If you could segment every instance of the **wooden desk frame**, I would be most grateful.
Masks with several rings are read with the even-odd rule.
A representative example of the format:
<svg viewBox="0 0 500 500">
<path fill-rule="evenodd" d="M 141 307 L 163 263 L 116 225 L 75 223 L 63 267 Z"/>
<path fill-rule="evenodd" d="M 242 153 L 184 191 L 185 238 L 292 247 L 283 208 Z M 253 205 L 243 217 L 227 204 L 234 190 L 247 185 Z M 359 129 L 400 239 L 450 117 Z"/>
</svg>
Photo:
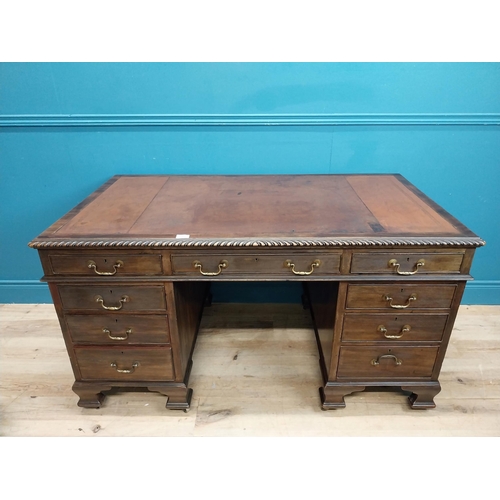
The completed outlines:
<svg viewBox="0 0 500 500">
<path fill-rule="evenodd" d="M 414 409 L 433 408 L 435 395 L 440 391 L 439 374 L 466 282 L 471 279 L 469 272 L 475 248 L 485 243 L 399 175 L 373 176 L 240 176 L 214 177 L 150 176 L 116 176 L 29 244 L 38 251 L 56 309 L 75 377 L 74 391 L 80 398 L 79 407 L 100 408 L 106 391 L 114 387 L 143 387 L 167 395 L 167 408 L 189 410 L 192 393 L 189 383 L 193 350 L 210 283 L 217 281 L 301 281 L 306 302 L 312 314 L 324 383 L 320 389 L 322 409 L 344 408 L 344 395 L 370 387 L 398 387 L 411 392 L 410 405 Z M 175 235 L 181 225 L 193 228 L 194 235 Z M 290 197 L 295 193 L 303 205 L 303 212 Z M 327 213 L 320 219 L 316 212 L 327 206 Z M 372 191 L 381 192 L 381 203 Z M 238 202 L 243 192 L 246 201 Z"/>
</svg>

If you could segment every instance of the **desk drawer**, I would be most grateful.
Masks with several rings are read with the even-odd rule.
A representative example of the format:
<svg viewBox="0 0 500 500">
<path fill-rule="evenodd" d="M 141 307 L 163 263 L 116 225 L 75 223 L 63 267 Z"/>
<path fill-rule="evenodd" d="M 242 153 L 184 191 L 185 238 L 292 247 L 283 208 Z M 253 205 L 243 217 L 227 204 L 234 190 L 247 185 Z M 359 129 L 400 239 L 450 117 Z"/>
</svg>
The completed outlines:
<svg viewBox="0 0 500 500">
<path fill-rule="evenodd" d="M 49 255 L 49 258 L 53 273 L 57 275 L 85 275 L 97 277 L 108 277 L 133 276 L 160 275 L 163 273 L 162 266 L 161 255 L 146 254 L 144 255 L 138 255 L 102 253 L 97 254 L 85 253 L 80 253 L 68 255 L 64 254 Z"/>
<path fill-rule="evenodd" d="M 387 347 L 377 346 L 344 346 L 341 347 L 337 374 L 338 378 L 360 379 L 395 378 L 426 378 L 431 377 L 439 347 L 411 347 L 391 346 Z"/>
<path fill-rule="evenodd" d="M 118 314 L 81 315 L 66 315 L 65 319 L 68 326 L 72 341 L 76 343 L 111 344 L 118 344 L 122 345 L 135 344 L 170 343 L 168 316 L 152 315 L 122 315 Z"/>
<path fill-rule="evenodd" d="M 385 313 L 383 314 L 354 314 L 346 315 L 344 321 L 342 337 L 342 341 L 397 341 L 441 341 L 448 317 L 447 314 L 420 315 L 416 314 L 393 314 Z"/>
<path fill-rule="evenodd" d="M 354 274 L 385 274 L 389 275 L 440 274 L 446 273 L 447 274 L 459 273 L 464 255 L 463 251 L 461 252 L 439 253 L 396 252 L 379 253 L 375 252 L 370 253 L 358 252 L 353 253 L 350 272 Z"/>
<path fill-rule="evenodd" d="M 172 255 L 172 273 L 176 275 L 203 276 L 224 276 L 240 274 L 263 275 L 277 275 L 289 277 L 300 276 L 311 276 L 339 274 L 340 268 L 341 252 L 331 253 L 306 253 L 284 252 L 278 255 L 274 254 L 250 254 L 228 255 L 224 253 L 216 254 L 202 254 L 204 253 L 185 255 Z"/>
<path fill-rule="evenodd" d="M 457 285 L 437 285 L 406 283 L 398 284 L 356 285 L 350 284 L 348 288 L 346 304 L 346 309 L 369 309 L 373 308 L 380 309 L 405 310 L 408 311 L 422 309 L 449 308 L 451 304 Z"/>
<path fill-rule="evenodd" d="M 76 347 L 75 353 L 81 374 L 82 380 L 136 381 L 174 381 L 174 371 L 172 359 L 172 352 L 170 347 L 154 348 L 134 348 Z"/>
<path fill-rule="evenodd" d="M 82 285 L 78 286 L 64 285 L 60 285 L 58 288 L 64 310 L 87 310 L 103 312 L 116 312 L 120 311 L 120 313 L 146 311 L 166 311 L 166 305 L 164 287 L 160 285 L 152 286 L 116 286 Z"/>
</svg>

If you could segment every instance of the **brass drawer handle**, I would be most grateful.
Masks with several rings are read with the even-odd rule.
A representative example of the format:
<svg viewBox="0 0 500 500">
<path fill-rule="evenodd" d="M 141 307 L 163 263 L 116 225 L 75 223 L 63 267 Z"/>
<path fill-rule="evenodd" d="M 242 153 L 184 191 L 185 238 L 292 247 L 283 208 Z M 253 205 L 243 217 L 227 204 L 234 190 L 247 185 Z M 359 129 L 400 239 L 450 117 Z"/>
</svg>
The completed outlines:
<svg viewBox="0 0 500 500">
<path fill-rule="evenodd" d="M 392 359 L 395 361 L 395 365 L 399 367 L 402 363 L 402 360 L 391 354 L 387 354 L 377 357 L 379 358 L 373 359 L 371 361 L 372 366 L 376 366 L 380 364 L 380 360 L 385 358 L 388 359 Z"/>
<path fill-rule="evenodd" d="M 400 266 L 396 259 L 390 259 L 388 262 L 389 267 L 391 267 L 395 268 L 396 273 L 400 275 L 413 275 L 417 273 L 419 269 L 425 265 L 425 260 L 423 259 L 418 260 L 416 264 L 415 263 L 414 271 L 408 272 L 404 272 L 399 270 Z"/>
<path fill-rule="evenodd" d="M 99 271 L 98 272 L 96 263 L 92 260 L 87 261 L 87 267 L 94 270 L 94 271 L 97 275 L 106 276 L 111 276 L 116 274 L 118 269 L 118 268 L 123 267 L 124 263 L 120 260 L 117 260 L 115 264 L 113 265 L 114 271 L 112 272 L 105 272 Z"/>
<path fill-rule="evenodd" d="M 131 368 L 129 369 L 119 369 L 116 362 L 113 362 L 109 365 L 114 368 L 115 368 L 118 373 L 123 373 L 125 374 L 134 373 L 135 369 L 139 366 L 139 362 L 134 362 Z"/>
<path fill-rule="evenodd" d="M 101 304 L 102 308 L 106 310 L 116 311 L 121 310 L 124 304 L 130 300 L 128 296 L 127 295 L 123 295 L 119 301 L 121 305 L 117 306 L 107 306 L 104 304 L 104 300 L 101 295 L 97 295 L 96 297 L 95 295 L 95 301 Z"/>
<path fill-rule="evenodd" d="M 377 331 L 383 333 L 385 338 L 390 339 L 398 339 L 402 337 L 403 335 L 411 330 L 411 326 L 409 325 L 404 325 L 401 330 L 399 335 L 389 335 L 387 329 L 384 325 L 379 325 L 377 329 Z"/>
<path fill-rule="evenodd" d="M 304 276 L 305 275 L 311 275 L 314 271 L 315 268 L 320 266 L 321 262 L 319 259 L 315 259 L 311 264 L 310 266 L 310 270 L 308 271 L 296 271 L 295 268 L 295 264 L 290 260 L 286 260 L 285 262 L 285 266 L 291 269 L 292 272 L 296 275 Z"/>
<path fill-rule="evenodd" d="M 125 335 L 123 336 L 114 336 L 110 330 L 106 328 L 103 328 L 102 331 L 103 333 L 107 334 L 109 338 L 113 340 L 122 341 L 127 340 L 129 335 L 132 333 L 132 329 L 131 328 L 127 329 Z"/>
<path fill-rule="evenodd" d="M 393 298 L 388 295 L 384 295 L 384 299 L 388 302 L 390 307 L 396 309 L 404 309 L 410 306 L 411 302 L 417 300 L 417 298 L 416 294 L 411 294 L 409 298 L 407 299 L 406 304 L 402 305 L 396 305 L 392 303 L 393 299 Z"/>
<path fill-rule="evenodd" d="M 193 262 L 194 268 L 199 270 L 200 273 L 205 276 L 216 276 L 220 274 L 221 274 L 222 270 L 227 268 L 228 266 L 228 261 L 226 260 L 221 260 L 219 264 L 218 265 L 218 271 L 216 272 L 204 272 L 202 269 L 202 263 L 197 260 Z"/>
</svg>

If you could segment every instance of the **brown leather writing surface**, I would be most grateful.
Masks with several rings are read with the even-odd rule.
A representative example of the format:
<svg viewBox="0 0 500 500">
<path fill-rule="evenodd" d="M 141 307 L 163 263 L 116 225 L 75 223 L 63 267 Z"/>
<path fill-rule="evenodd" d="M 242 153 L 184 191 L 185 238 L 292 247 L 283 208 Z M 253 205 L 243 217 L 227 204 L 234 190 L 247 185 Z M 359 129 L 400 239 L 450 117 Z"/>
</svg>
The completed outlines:
<svg viewBox="0 0 500 500">
<path fill-rule="evenodd" d="M 79 236 L 91 233 L 96 234 L 127 234 L 134 223 L 140 215 L 146 211 L 148 206 L 162 186 L 168 181 L 168 177 L 144 176 L 139 178 L 131 177 L 120 177 L 99 196 L 79 212 L 64 226 L 58 231 L 58 235 L 72 235 Z"/>
<path fill-rule="evenodd" d="M 353 176 L 348 178 L 348 182 L 354 189 L 358 196 L 377 219 L 386 232 L 390 233 L 413 232 L 424 234 L 431 233 L 460 233 L 457 229 L 421 199 L 413 193 L 394 176 L 383 176 L 382 182 L 377 182 L 374 177 L 364 176 Z"/>
<path fill-rule="evenodd" d="M 344 234 L 369 231 L 368 222 L 377 222 L 369 210 L 358 200 L 344 177 L 319 179 L 312 176 L 269 176 L 235 177 L 192 177 L 188 183 L 183 177 L 171 178 L 132 228 L 131 234 L 142 234 L 161 233 L 166 235 L 187 234 L 194 238 L 221 237 L 325 236 L 335 233 Z"/>
<path fill-rule="evenodd" d="M 42 240 L 48 238 L 67 239 L 104 238 L 155 238 L 174 239 L 180 235 L 193 239 L 240 238 L 282 238 L 289 239 L 312 238 L 426 236 L 474 237 L 475 235 L 421 193 L 399 175 L 270 175 L 266 176 L 117 176 L 87 200 L 85 204 L 69 213 L 40 236 Z"/>
</svg>

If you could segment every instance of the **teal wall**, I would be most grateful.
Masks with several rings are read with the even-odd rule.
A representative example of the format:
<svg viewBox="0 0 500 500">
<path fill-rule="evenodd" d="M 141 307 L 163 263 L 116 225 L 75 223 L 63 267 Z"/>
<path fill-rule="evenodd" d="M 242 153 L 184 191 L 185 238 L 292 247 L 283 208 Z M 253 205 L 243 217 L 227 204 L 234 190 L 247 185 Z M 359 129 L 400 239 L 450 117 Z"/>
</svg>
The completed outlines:
<svg viewBox="0 0 500 500">
<path fill-rule="evenodd" d="M 27 247 L 28 242 L 114 174 L 144 173 L 199 174 L 368 173 L 399 172 L 488 242 L 486 247 L 477 250 L 472 272 L 477 280 L 467 285 L 464 302 L 472 304 L 500 304 L 500 63 L 391 64 L 381 63 L 204 64 L 0 63 L 0 199 L 1 217 L 0 302 L 50 302 L 46 285 L 38 282 L 42 274 L 37 252 Z M 246 294 L 251 301 L 270 294 L 276 300 L 294 300 L 298 288 L 284 284 L 257 284 L 250 290 L 241 284 L 217 284 L 216 300 L 237 300 Z"/>
</svg>

